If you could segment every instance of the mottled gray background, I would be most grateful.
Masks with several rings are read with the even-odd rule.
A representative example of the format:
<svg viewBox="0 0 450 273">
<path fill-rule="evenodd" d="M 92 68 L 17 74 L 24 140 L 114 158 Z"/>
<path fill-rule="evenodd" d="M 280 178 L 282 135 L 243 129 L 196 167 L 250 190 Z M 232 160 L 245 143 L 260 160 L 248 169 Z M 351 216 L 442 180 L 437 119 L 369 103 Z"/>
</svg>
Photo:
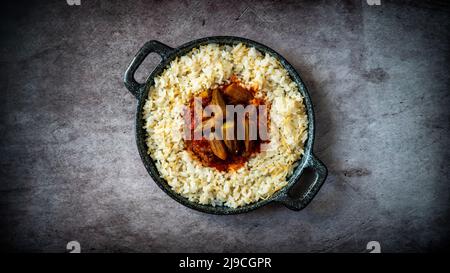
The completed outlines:
<svg viewBox="0 0 450 273">
<path fill-rule="evenodd" d="M 213 1 L 81 1 L 81 6 L 68 6 L 65 0 L 28 2 L 24 4 L 2 4 L 1 28 L 0 165 L 0 187 L 1 249 L 12 251 L 65 252 L 67 241 L 78 240 L 84 252 L 113 251 L 148 252 L 201 251 L 234 252 L 238 251 L 313 252 L 363 252 L 368 241 L 379 240 L 383 252 L 436 251 L 448 247 L 450 219 L 449 154 L 449 6 L 442 1 L 382 1 L 380 6 L 370 6 L 364 1 L 293 1 L 289 2 Z M 328 166 L 329 176 L 318 195 L 306 209 L 297 213 L 275 204 L 242 215 L 217 216 L 200 213 L 184 207 L 170 198 L 153 183 L 140 160 L 134 138 L 134 114 L 136 101 L 123 85 L 122 75 L 131 58 L 146 40 L 155 39 L 174 47 L 194 39 L 212 35 L 233 35 L 254 39 L 278 51 L 296 67 L 309 87 L 316 112 L 317 127 L 315 153 Z M 153 56 L 139 73 L 139 79 L 144 79 L 158 59 Z"/>
</svg>

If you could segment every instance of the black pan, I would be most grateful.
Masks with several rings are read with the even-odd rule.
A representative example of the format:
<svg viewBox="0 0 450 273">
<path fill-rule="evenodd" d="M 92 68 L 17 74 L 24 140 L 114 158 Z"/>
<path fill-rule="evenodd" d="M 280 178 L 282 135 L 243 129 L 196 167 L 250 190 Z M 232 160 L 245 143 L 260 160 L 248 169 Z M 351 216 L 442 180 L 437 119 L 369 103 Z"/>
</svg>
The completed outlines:
<svg viewBox="0 0 450 273">
<path fill-rule="evenodd" d="M 177 48 L 173 48 L 154 40 L 145 43 L 135 56 L 126 70 L 124 77 L 124 83 L 128 90 L 135 96 L 138 101 L 136 113 L 135 126 L 137 147 L 142 160 L 148 172 L 155 182 L 161 189 L 178 202 L 190 208 L 207 213 L 228 215 L 247 212 L 263 206 L 272 202 L 278 202 L 293 210 L 301 210 L 310 202 L 317 193 L 325 180 L 327 175 L 327 170 L 324 164 L 318 159 L 314 155 L 312 151 L 314 139 L 314 112 L 310 97 L 306 87 L 296 70 L 279 54 L 265 45 L 244 38 L 225 36 L 218 36 L 199 39 L 187 43 Z M 289 73 L 291 78 L 299 86 L 299 91 L 303 96 L 308 118 L 308 138 L 305 144 L 304 153 L 292 176 L 288 179 L 288 184 L 268 199 L 259 201 L 248 205 L 236 208 L 232 208 L 224 206 L 216 206 L 204 205 L 193 202 L 173 191 L 166 181 L 160 177 L 159 173 L 152 159 L 147 153 L 147 146 L 145 142 L 146 136 L 142 114 L 145 101 L 148 95 L 149 87 L 154 84 L 154 78 L 158 76 L 175 58 L 186 54 L 193 49 L 209 43 L 219 44 L 234 45 L 241 43 L 250 47 L 254 47 L 264 53 L 268 53 L 278 59 L 282 65 Z M 147 79 L 145 83 L 138 83 L 135 79 L 134 74 L 143 61 L 151 53 L 156 53 L 161 57 L 161 61 Z M 316 175 L 313 182 L 307 186 L 300 196 L 295 198 L 289 193 L 293 186 L 299 181 L 302 174 L 306 168 L 313 169 Z"/>
</svg>

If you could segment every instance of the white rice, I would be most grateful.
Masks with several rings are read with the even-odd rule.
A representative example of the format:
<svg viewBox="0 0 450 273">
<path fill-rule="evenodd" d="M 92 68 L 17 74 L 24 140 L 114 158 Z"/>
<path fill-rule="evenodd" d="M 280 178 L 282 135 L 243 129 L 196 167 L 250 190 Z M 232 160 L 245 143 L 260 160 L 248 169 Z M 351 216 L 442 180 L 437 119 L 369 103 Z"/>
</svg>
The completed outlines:
<svg viewBox="0 0 450 273">
<path fill-rule="evenodd" d="M 298 91 L 298 87 L 291 79 L 288 73 L 276 59 L 268 54 L 263 54 L 254 48 L 239 44 L 235 46 L 225 46 L 214 44 L 209 44 L 195 49 L 183 56 L 175 59 L 161 75 L 155 78 L 155 85 L 150 88 L 148 98 L 144 106 L 143 118 L 145 119 L 145 128 L 148 134 L 146 141 L 149 154 L 155 162 L 161 176 L 171 187 L 176 192 L 192 201 L 213 206 L 222 205 L 234 208 L 268 198 L 287 184 L 287 179 L 292 173 L 298 161 L 303 154 L 303 149 L 307 136 L 307 118 L 302 96 Z M 255 155 L 242 167 L 235 171 L 221 172 L 214 168 L 205 167 L 187 152 L 182 137 L 184 122 L 182 115 L 183 106 L 188 105 L 189 100 L 203 91 L 227 82 L 233 74 L 249 87 L 257 87 L 258 91 L 256 97 L 264 98 L 267 104 L 271 105 L 270 112 L 270 140 L 268 150 Z"/>
</svg>

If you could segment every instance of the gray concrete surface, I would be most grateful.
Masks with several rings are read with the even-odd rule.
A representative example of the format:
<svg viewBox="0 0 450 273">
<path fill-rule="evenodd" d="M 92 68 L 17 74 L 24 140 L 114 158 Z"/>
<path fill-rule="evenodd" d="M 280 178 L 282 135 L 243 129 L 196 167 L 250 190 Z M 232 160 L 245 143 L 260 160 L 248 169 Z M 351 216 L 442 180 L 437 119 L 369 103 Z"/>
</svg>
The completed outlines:
<svg viewBox="0 0 450 273">
<path fill-rule="evenodd" d="M 64 0 L 27 2 L 21 6 L 2 3 L 1 35 L 0 158 L 0 187 L 1 249 L 11 251 L 66 252 L 66 243 L 77 239 L 83 252 L 121 251 L 140 252 L 208 251 L 227 252 L 363 252 L 368 241 L 379 241 L 383 252 L 441 251 L 449 245 L 449 25 L 449 7 L 439 0 L 437 4 L 406 1 L 381 1 L 381 6 L 370 6 L 364 1 L 293 1 L 289 2 L 215 1 L 190 2 L 184 1 L 81 1 L 81 6 L 68 6 Z M 144 42 L 153 38 L 174 47 L 194 39 L 212 35 L 230 35 L 246 37 L 268 45 L 282 54 L 298 69 L 310 89 L 316 112 L 317 127 L 315 152 L 329 168 L 329 177 L 312 203 L 304 211 L 296 212 L 275 204 L 247 214 L 223 217 L 205 214 L 188 209 L 172 200 L 153 183 L 140 160 L 135 143 L 133 126 L 136 101 L 122 84 L 122 75 L 130 60 Z M 145 78 L 157 60 L 151 57 L 138 78 Z"/>
</svg>

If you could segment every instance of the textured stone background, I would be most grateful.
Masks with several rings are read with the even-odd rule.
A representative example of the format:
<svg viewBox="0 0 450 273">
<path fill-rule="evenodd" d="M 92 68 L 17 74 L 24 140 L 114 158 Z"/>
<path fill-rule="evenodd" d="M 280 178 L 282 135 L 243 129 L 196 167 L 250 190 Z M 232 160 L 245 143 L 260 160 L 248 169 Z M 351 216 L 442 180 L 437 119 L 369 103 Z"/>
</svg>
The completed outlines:
<svg viewBox="0 0 450 273">
<path fill-rule="evenodd" d="M 449 246 L 450 207 L 449 168 L 449 7 L 443 2 L 382 1 L 382 6 L 370 6 L 364 1 L 293 1 L 289 2 L 213 1 L 192 2 L 180 1 L 81 1 L 81 6 L 68 6 L 64 0 L 28 2 L 24 4 L 2 4 L 1 28 L 0 165 L 0 187 L 1 249 L 11 251 L 64 252 L 68 241 L 79 240 L 83 251 L 148 251 L 152 252 L 181 251 L 249 251 L 364 252 L 367 241 L 378 240 L 384 252 L 423 251 L 441 250 Z M 144 42 L 153 38 L 174 47 L 194 39 L 212 35 L 230 35 L 246 37 L 268 45 L 282 54 L 296 67 L 309 87 L 316 111 L 317 125 L 315 152 L 329 168 L 329 177 L 312 203 L 301 212 L 291 211 L 279 205 L 271 205 L 243 215 L 225 216 L 208 215 L 188 209 L 172 200 L 152 182 L 139 157 L 134 138 L 133 126 L 136 101 L 122 84 L 122 75 L 130 60 Z M 150 58 L 139 74 L 143 80 L 158 58 Z"/>
</svg>

